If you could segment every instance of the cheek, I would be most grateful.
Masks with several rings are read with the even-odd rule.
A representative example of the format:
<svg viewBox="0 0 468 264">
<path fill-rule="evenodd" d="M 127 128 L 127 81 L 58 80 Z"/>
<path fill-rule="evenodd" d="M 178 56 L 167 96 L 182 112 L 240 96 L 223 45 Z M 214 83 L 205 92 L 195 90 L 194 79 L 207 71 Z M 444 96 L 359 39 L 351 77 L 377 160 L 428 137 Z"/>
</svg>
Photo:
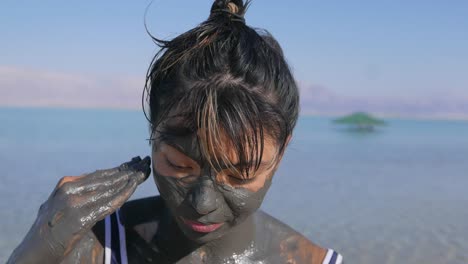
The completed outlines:
<svg viewBox="0 0 468 264">
<path fill-rule="evenodd" d="M 166 177 L 161 175 L 153 168 L 153 176 L 158 189 L 161 196 L 166 203 L 170 210 L 174 210 L 176 208 L 184 201 L 187 191 L 183 188 L 175 183 L 175 180 L 171 177 Z"/>
<path fill-rule="evenodd" d="M 236 218 L 235 221 L 238 222 L 242 221 L 257 210 L 261 205 L 266 194 L 271 184 L 271 180 L 266 179 L 262 187 L 255 192 L 249 190 L 244 188 L 234 188 L 229 186 L 223 185 L 221 191 L 224 197 L 226 202 L 231 209 Z"/>
<path fill-rule="evenodd" d="M 243 183 L 242 187 L 254 193 L 256 193 L 262 189 L 270 178 L 270 176 L 265 174 L 258 176 L 258 179 L 250 183 L 244 184 Z"/>
<path fill-rule="evenodd" d="M 254 193 L 260 190 L 267 185 L 269 180 L 270 182 L 276 170 L 277 166 L 257 172 L 258 174 L 253 182 L 243 183 L 236 182 L 231 178 L 229 176 L 229 172 L 228 170 L 218 173 L 216 177 L 216 183 L 219 185 L 226 185 L 235 188 L 241 188 L 246 189 Z"/>
<path fill-rule="evenodd" d="M 188 190 L 179 184 L 177 184 L 175 179 L 171 168 L 170 169 L 164 159 L 162 152 L 153 152 L 153 177 L 158 189 L 161 196 L 166 203 L 167 206 L 172 210 L 178 207 L 184 200 L 188 191 Z"/>
<path fill-rule="evenodd" d="M 153 153 L 152 163 L 153 165 L 153 169 L 157 174 L 165 176 L 174 176 L 172 175 L 171 174 L 171 169 L 165 161 L 165 157 L 164 156 L 161 152 L 158 151 Z"/>
</svg>

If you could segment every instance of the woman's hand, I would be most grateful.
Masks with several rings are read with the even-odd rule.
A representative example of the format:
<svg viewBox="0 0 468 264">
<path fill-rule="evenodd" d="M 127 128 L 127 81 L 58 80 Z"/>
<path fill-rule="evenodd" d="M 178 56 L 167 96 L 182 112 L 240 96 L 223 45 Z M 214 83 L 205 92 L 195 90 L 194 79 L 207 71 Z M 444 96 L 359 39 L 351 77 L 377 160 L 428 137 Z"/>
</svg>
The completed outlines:
<svg viewBox="0 0 468 264">
<path fill-rule="evenodd" d="M 116 168 L 98 171 L 78 177 L 65 177 L 61 179 L 45 203 L 41 205 L 37 218 L 21 245 L 15 250 L 10 258 L 9 263 L 58 263 L 73 249 L 76 244 L 96 223 L 115 211 L 131 196 L 139 184 L 147 179 L 151 171 L 149 156 L 143 159 L 136 157 Z"/>
</svg>

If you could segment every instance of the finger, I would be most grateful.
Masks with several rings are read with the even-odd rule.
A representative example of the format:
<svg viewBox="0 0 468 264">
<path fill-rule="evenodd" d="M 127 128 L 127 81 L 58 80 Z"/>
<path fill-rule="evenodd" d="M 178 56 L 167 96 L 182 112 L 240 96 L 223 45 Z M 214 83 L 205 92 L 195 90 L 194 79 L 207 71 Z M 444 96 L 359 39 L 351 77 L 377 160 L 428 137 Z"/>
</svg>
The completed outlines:
<svg viewBox="0 0 468 264">
<path fill-rule="evenodd" d="M 101 189 L 106 190 L 104 189 L 110 188 L 119 182 L 128 180 L 130 178 L 136 178 L 139 185 L 140 184 L 147 179 L 151 172 L 151 166 L 150 168 L 151 161 L 149 157 L 145 158 L 138 163 L 134 163 L 131 167 L 125 170 L 110 176 L 104 178 L 94 179 L 89 179 L 83 180 L 83 185 L 85 186 L 83 191 L 93 191 Z"/>
<path fill-rule="evenodd" d="M 131 169 L 132 169 L 137 173 L 131 177 L 135 177 L 137 180 L 137 184 L 140 184 L 146 180 L 149 176 L 151 172 L 151 160 L 149 156 L 147 156 L 139 163 L 134 165 Z"/>
<path fill-rule="evenodd" d="M 120 165 L 116 167 L 109 169 L 102 170 L 98 170 L 94 172 L 89 174 L 90 177 L 93 178 L 105 177 L 106 176 L 112 175 L 119 172 L 127 169 L 140 162 L 141 162 L 141 158 L 139 156 L 132 158 L 130 161 L 123 163 Z"/>
<path fill-rule="evenodd" d="M 110 202 L 111 206 L 111 207 L 116 209 L 121 207 L 131 196 L 135 191 L 138 186 L 138 182 L 135 178 L 131 178 L 128 182 L 112 199 Z"/>
<path fill-rule="evenodd" d="M 65 176 L 60 179 L 55 188 L 59 188 L 65 184 L 65 183 L 70 182 L 76 181 L 84 177 L 86 175 L 81 175 L 83 176 Z"/>
<path fill-rule="evenodd" d="M 67 185 L 73 183 L 71 182 L 76 182 L 80 180 L 86 176 L 64 176 L 59 180 L 51 194 L 50 194 L 48 199 L 55 196 L 60 192 L 63 191 L 63 186 L 67 184 Z"/>
<path fill-rule="evenodd" d="M 90 192 L 105 192 L 116 187 L 120 182 L 125 182 L 137 172 L 130 170 L 125 170 L 127 171 L 122 171 L 104 178 L 84 177 L 78 180 L 67 182 L 65 183 L 59 188 L 60 192 L 66 195 L 85 195 Z"/>
<path fill-rule="evenodd" d="M 111 169 L 105 170 L 99 170 L 95 172 L 90 174 L 86 174 L 78 176 L 64 176 L 59 180 L 49 198 L 56 196 L 59 189 L 62 189 L 65 184 L 70 185 L 65 189 L 70 189 L 64 193 L 76 193 L 82 191 L 83 187 L 82 186 L 87 183 L 84 181 L 82 182 L 83 178 L 89 179 L 92 178 L 98 178 L 101 176 L 107 176 L 112 175 L 122 170 L 127 169 L 132 166 L 136 163 L 141 162 L 141 158 L 138 156 L 133 158 L 128 162 L 124 163 L 117 167 Z M 69 184 L 72 182 L 77 182 L 77 184 Z M 89 189 L 93 191 L 93 188 Z"/>
<path fill-rule="evenodd" d="M 75 214 L 80 218 L 80 221 L 85 228 L 93 226 L 97 221 L 101 220 L 106 216 L 112 213 L 124 204 L 123 203 L 127 200 L 136 188 L 137 184 L 135 179 L 131 179 L 120 183 L 116 188 L 105 192 L 96 192 L 92 195 L 82 196 L 75 196 L 71 202 L 73 208 L 79 212 Z M 117 199 L 120 202 L 113 202 Z M 133 191 L 128 193 L 129 189 Z"/>
<path fill-rule="evenodd" d="M 129 199 L 136 189 L 138 185 L 137 179 L 133 178 L 128 181 L 120 191 L 114 195 L 100 201 L 100 203 L 96 203 L 93 207 L 93 211 L 92 214 L 96 220 L 97 221 L 104 219 L 108 215 L 112 214 L 114 212 L 119 208 Z"/>
<path fill-rule="evenodd" d="M 118 172 L 114 174 L 109 174 L 105 176 L 94 177 L 90 175 L 89 176 L 71 177 L 65 177 L 60 181 L 57 189 L 53 192 L 53 196 L 82 195 L 91 192 L 106 192 L 114 188 L 115 185 L 122 181 L 126 181 L 130 178 L 135 178 L 138 184 L 140 184 L 147 179 L 151 171 L 150 166 L 150 158 L 148 157 L 136 163 L 136 160 L 141 158 L 135 159 L 129 168 Z"/>
<path fill-rule="evenodd" d="M 63 192 L 66 194 L 84 195 L 90 192 L 106 192 L 112 189 L 121 182 L 126 181 L 130 178 L 136 178 L 138 185 L 145 181 L 148 177 L 151 171 L 150 165 L 151 161 L 149 157 L 147 157 L 138 163 L 131 164 L 131 167 L 123 171 L 104 177 L 84 177 L 79 179 L 72 182 L 68 182 L 61 187 Z"/>
<path fill-rule="evenodd" d="M 128 178 L 125 180 L 120 180 L 110 187 L 106 189 L 99 189 L 92 191 L 85 193 L 87 194 L 76 195 L 70 198 L 74 201 L 72 201 L 74 207 L 87 207 L 91 210 L 96 207 L 106 203 L 108 198 L 114 196 L 120 192 L 128 183 Z"/>
<path fill-rule="evenodd" d="M 137 163 L 141 162 L 142 158 L 141 160 L 140 156 L 135 156 L 137 157 L 132 158 L 132 160 L 128 162 L 126 162 L 122 164 L 118 167 L 118 170 L 123 170 L 127 169 L 133 165 L 133 164 L 137 164 Z"/>
</svg>

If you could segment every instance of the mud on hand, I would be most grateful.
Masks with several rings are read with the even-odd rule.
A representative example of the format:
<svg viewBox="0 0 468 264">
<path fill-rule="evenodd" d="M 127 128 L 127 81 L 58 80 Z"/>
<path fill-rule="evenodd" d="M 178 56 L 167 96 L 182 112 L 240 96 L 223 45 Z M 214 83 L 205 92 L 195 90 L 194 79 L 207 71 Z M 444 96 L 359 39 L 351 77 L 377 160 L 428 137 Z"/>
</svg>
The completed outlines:
<svg viewBox="0 0 468 264">
<path fill-rule="evenodd" d="M 30 231 L 36 232 L 43 242 L 47 244 L 48 252 L 54 259 L 62 259 L 73 249 L 76 244 L 96 223 L 115 211 L 127 201 L 134 192 L 138 185 L 145 181 L 148 177 L 151 171 L 150 166 L 151 161 L 149 157 L 142 159 L 137 157 L 115 168 L 104 170 L 99 170 L 92 173 L 76 177 L 65 177 L 60 180 L 46 202 L 41 206 L 36 220 L 32 229 L 39 229 Z"/>
</svg>

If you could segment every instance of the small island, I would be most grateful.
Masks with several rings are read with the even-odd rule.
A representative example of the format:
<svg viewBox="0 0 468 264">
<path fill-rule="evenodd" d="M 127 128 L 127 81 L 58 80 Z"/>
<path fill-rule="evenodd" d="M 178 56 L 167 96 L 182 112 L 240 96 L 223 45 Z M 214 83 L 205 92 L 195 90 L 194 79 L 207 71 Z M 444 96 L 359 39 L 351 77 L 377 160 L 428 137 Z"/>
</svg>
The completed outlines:
<svg viewBox="0 0 468 264">
<path fill-rule="evenodd" d="M 355 112 L 355 113 L 339 118 L 333 120 L 333 122 L 339 124 L 348 125 L 349 129 L 360 132 L 373 132 L 376 126 L 381 126 L 386 124 L 385 121 L 376 118 L 371 116 L 371 115 L 364 112 Z"/>
</svg>

